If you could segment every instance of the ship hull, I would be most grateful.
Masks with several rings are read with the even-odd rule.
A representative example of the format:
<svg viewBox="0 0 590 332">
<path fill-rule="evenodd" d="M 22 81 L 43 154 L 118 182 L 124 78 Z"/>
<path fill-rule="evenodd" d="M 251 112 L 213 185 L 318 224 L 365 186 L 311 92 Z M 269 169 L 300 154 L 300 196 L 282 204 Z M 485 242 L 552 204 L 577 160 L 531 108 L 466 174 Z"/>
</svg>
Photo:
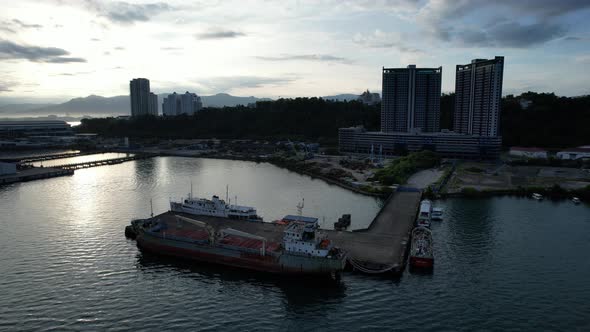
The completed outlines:
<svg viewBox="0 0 590 332">
<path fill-rule="evenodd" d="M 328 275 L 342 271 L 345 263 L 345 258 L 337 259 L 317 258 L 285 254 L 262 256 L 258 254 L 208 245 L 171 240 L 143 233 L 137 236 L 137 244 L 140 249 L 145 251 L 163 255 L 172 256 L 196 261 L 277 274 Z"/>
<path fill-rule="evenodd" d="M 412 256 L 411 258 L 410 256 L 410 266 L 415 268 L 419 268 L 426 269 L 433 268 L 434 263 L 434 259 L 433 258 L 419 257 Z"/>
</svg>

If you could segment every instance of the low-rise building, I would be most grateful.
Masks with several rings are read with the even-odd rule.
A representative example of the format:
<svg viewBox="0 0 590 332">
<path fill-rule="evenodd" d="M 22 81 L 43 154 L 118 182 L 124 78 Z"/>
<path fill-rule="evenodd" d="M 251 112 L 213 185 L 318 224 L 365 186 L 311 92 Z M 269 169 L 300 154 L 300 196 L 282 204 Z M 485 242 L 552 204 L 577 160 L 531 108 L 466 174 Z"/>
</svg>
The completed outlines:
<svg viewBox="0 0 590 332">
<path fill-rule="evenodd" d="M 64 121 L 54 120 L 37 120 L 33 121 L 0 121 L 0 137 L 16 137 L 41 136 L 68 136 L 73 134 L 70 124 Z"/>
<path fill-rule="evenodd" d="M 556 155 L 557 158 L 564 160 L 576 160 L 581 159 L 590 158 L 590 148 L 586 147 L 580 147 L 576 148 L 572 148 L 562 151 L 558 152 Z"/>
<path fill-rule="evenodd" d="M 547 159 L 548 157 L 547 151 L 543 149 L 535 147 L 511 147 L 509 153 L 511 156 L 527 158 L 534 159 Z"/>
<path fill-rule="evenodd" d="M 368 132 L 362 127 L 339 128 L 339 149 L 341 153 L 369 155 L 373 153 L 378 153 L 384 156 L 400 155 L 406 152 L 416 152 L 426 150 L 430 150 L 444 157 L 475 159 L 495 159 L 499 157 L 502 140 L 501 136 L 483 136 L 460 134 L 448 131 L 432 133 L 420 133 L 392 132 L 388 133 L 380 132 Z"/>
</svg>

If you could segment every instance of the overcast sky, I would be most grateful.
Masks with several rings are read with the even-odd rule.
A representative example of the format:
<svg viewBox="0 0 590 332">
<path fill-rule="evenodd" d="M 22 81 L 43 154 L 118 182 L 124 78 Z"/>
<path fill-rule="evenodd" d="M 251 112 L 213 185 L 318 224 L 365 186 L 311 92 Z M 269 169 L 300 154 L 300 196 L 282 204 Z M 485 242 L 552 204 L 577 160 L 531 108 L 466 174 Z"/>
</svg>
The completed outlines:
<svg viewBox="0 0 590 332">
<path fill-rule="evenodd" d="M 504 94 L 528 91 L 549 92 L 570 96 L 590 94 L 590 1 L 586 0 L 472 0 L 418 0 L 232 1 L 174 1 L 164 2 L 142 1 L 56 0 L 1 0 L 0 23 L 0 101 L 18 101 L 61 100 L 93 94 L 108 96 L 128 94 L 129 80 L 135 77 L 150 78 L 152 90 L 158 93 L 189 90 L 204 95 L 221 92 L 262 97 L 322 96 L 343 93 L 359 93 L 366 89 L 381 92 L 381 67 L 404 67 L 411 63 L 421 67 L 443 67 L 443 91 L 454 91 L 454 65 L 469 63 L 472 58 L 491 58 L 497 55 L 505 55 Z"/>
</svg>

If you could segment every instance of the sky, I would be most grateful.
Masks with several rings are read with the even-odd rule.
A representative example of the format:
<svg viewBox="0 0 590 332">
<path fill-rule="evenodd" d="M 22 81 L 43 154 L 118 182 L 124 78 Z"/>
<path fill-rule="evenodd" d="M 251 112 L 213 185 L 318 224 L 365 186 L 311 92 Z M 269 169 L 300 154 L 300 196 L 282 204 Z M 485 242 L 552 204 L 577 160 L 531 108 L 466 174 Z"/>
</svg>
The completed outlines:
<svg viewBox="0 0 590 332">
<path fill-rule="evenodd" d="M 0 102 L 53 102 L 91 95 L 111 96 L 128 94 L 130 78 L 141 77 L 150 79 L 152 92 L 191 91 L 204 96 L 220 92 L 243 96 L 272 97 L 323 96 L 344 93 L 359 94 L 366 89 L 381 92 L 381 67 L 406 67 L 409 63 L 422 67 L 443 67 L 443 92 L 453 92 L 455 65 L 469 63 L 471 59 L 505 56 L 504 94 L 519 94 L 526 91 L 549 92 L 567 96 L 590 95 L 590 0 L 471 0 L 307 0 L 165 1 L 33 0 L 0 0 Z"/>
</svg>

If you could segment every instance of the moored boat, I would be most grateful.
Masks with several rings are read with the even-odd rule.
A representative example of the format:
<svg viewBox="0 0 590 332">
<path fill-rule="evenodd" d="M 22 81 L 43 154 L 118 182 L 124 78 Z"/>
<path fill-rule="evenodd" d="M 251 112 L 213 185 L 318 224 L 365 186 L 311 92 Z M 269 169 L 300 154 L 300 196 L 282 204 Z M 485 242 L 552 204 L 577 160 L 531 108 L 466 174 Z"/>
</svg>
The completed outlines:
<svg viewBox="0 0 590 332">
<path fill-rule="evenodd" d="M 432 204 L 430 200 L 422 200 L 420 204 L 420 208 L 418 216 L 416 223 L 417 226 L 430 227 L 431 223 L 432 211 Z"/>
<path fill-rule="evenodd" d="M 323 234 L 319 231 L 317 223 L 292 222 L 283 229 L 282 241 L 270 240 L 263 236 L 224 226 L 224 221 L 220 220 L 217 229 L 209 222 L 205 222 L 169 212 L 153 218 L 132 221 L 132 226 L 138 246 L 141 250 L 199 261 L 266 272 L 285 274 L 318 274 L 333 275 L 343 270 L 346 262 L 346 254 L 338 248 Z"/>
<path fill-rule="evenodd" d="M 576 204 L 580 204 L 581 202 L 581 200 L 577 197 L 573 197 L 572 200 L 573 203 Z"/>
<path fill-rule="evenodd" d="M 542 195 L 537 193 L 533 193 L 532 196 L 533 199 L 538 200 L 543 200 L 543 196 Z"/>
<path fill-rule="evenodd" d="M 209 216 L 250 221 L 259 222 L 263 221 L 262 217 L 258 216 L 255 207 L 243 206 L 235 204 L 229 204 L 225 201 L 214 195 L 211 200 L 202 198 L 194 198 L 191 192 L 186 199 L 182 199 L 178 202 L 170 201 L 170 211 L 186 213 L 198 216 Z"/>
<path fill-rule="evenodd" d="M 431 220 L 443 221 L 444 210 L 441 208 L 433 208 L 432 211 Z"/>
<path fill-rule="evenodd" d="M 417 227 L 413 229 L 411 234 L 412 240 L 411 238 L 410 259 L 410 267 L 417 268 L 432 268 L 434 264 L 434 259 L 433 244 L 432 233 L 428 228 L 424 227 Z"/>
</svg>

